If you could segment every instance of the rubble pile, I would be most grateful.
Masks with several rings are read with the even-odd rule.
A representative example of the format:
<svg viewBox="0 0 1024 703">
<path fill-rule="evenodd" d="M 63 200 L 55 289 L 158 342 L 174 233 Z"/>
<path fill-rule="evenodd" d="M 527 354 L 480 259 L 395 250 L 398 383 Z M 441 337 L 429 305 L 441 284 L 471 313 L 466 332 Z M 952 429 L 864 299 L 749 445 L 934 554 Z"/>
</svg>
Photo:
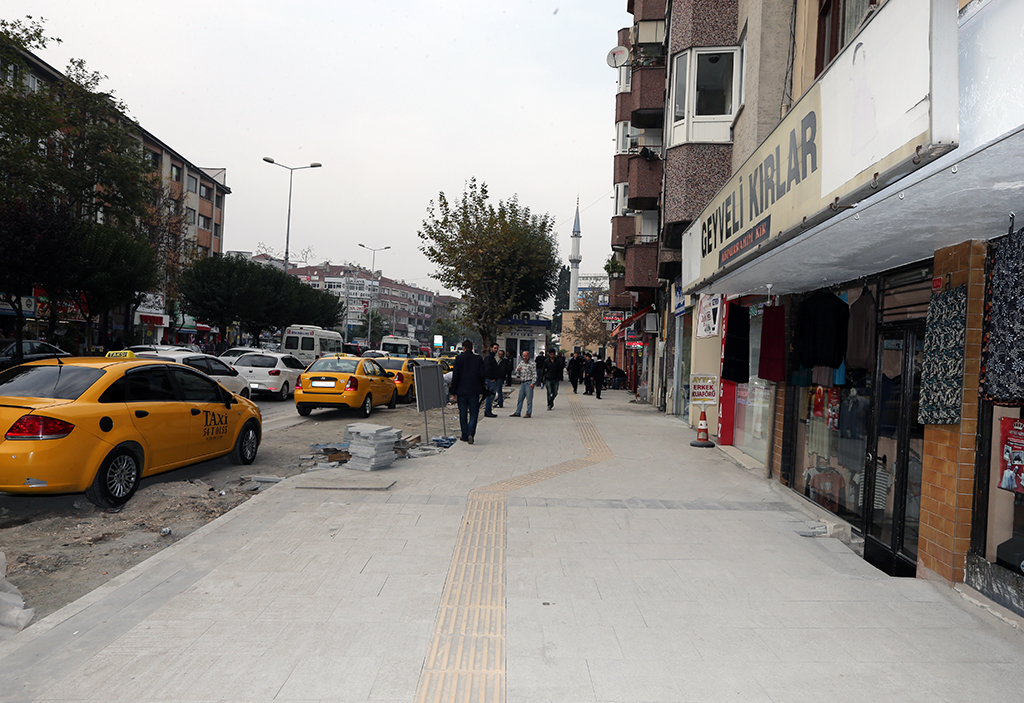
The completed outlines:
<svg viewBox="0 0 1024 703">
<path fill-rule="evenodd" d="M 5 554 L 0 551 L 0 639 L 7 635 L 24 629 L 32 619 L 35 611 L 31 608 L 25 608 L 25 603 L 18 588 L 6 580 L 7 564 Z"/>
<path fill-rule="evenodd" d="M 350 469 L 365 471 L 373 471 L 389 467 L 396 459 L 395 446 L 401 437 L 400 431 L 389 427 L 364 423 L 356 423 L 346 426 L 345 439 L 349 444 L 348 451 L 352 458 L 344 465 Z"/>
</svg>

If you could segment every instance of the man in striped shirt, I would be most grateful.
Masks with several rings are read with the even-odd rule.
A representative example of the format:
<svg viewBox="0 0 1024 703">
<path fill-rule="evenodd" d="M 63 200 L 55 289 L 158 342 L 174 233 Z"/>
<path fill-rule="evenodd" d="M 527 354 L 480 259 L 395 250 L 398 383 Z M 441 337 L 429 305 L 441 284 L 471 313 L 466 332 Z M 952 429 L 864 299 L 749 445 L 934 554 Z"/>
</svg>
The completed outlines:
<svg viewBox="0 0 1024 703">
<path fill-rule="evenodd" d="M 536 365 L 530 361 L 530 351 L 523 351 L 521 358 L 518 362 L 514 373 L 520 382 L 518 399 L 516 411 L 509 416 L 520 418 L 524 399 L 528 402 L 525 418 L 530 418 L 532 414 L 533 398 L 534 387 L 537 381 L 537 372 Z"/>
</svg>

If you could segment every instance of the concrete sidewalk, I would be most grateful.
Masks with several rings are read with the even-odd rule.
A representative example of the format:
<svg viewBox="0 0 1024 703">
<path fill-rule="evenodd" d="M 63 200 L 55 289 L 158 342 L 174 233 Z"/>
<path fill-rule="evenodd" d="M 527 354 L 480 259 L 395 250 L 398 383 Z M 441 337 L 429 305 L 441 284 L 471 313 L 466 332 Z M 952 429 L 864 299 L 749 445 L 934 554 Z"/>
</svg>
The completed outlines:
<svg viewBox="0 0 1024 703">
<path fill-rule="evenodd" d="M 1019 700 L 1024 689 L 1024 638 L 1016 622 L 942 584 L 886 578 L 836 539 L 800 537 L 816 524 L 813 507 L 735 464 L 718 451 L 690 448 L 691 430 L 616 391 L 599 400 L 563 392 L 551 413 L 542 409 L 530 418 L 482 419 L 473 447 L 460 443 L 438 457 L 403 460 L 384 473 L 397 483 L 387 492 L 303 488 L 304 477 L 290 478 L 0 645 L 0 701 L 516 701 L 958 701 Z M 352 472 L 338 470 L 338 486 Z"/>
</svg>

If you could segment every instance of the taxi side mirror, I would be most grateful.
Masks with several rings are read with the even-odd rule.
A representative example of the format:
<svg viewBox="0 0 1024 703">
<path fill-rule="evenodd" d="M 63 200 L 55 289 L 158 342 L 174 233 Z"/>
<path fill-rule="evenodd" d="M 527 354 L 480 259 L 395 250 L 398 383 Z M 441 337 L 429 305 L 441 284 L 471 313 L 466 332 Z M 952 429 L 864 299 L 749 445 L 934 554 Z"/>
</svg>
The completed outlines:
<svg viewBox="0 0 1024 703">
<path fill-rule="evenodd" d="M 229 366 L 229 375 L 232 376 L 237 376 L 240 374 L 239 373 L 236 368 L 232 367 Z"/>
<path fill-rule="evenodd" d="M 222 397 L 226 407 L 229 409 L 233 406 L 232 405 L 238 402 L 236 398 L 232 392 L 222 388 Z"/>
</svg>

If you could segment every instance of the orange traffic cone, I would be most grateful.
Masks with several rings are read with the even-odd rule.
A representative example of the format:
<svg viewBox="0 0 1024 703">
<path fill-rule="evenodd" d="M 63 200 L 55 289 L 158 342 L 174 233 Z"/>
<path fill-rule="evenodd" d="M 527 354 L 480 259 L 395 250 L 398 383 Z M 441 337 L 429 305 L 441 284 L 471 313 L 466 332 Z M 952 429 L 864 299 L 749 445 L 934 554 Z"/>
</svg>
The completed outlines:
<svg viewBox="0 0 1024 703">
<path fill-rule="evenodd" d="M 697 440 L 691 441 L 690 446 L 709 448 L 715 446 L 714 442 L 709 441 L 708 425 L 704 405 L 702 407 L 697 429 Z"/>
</svg>

